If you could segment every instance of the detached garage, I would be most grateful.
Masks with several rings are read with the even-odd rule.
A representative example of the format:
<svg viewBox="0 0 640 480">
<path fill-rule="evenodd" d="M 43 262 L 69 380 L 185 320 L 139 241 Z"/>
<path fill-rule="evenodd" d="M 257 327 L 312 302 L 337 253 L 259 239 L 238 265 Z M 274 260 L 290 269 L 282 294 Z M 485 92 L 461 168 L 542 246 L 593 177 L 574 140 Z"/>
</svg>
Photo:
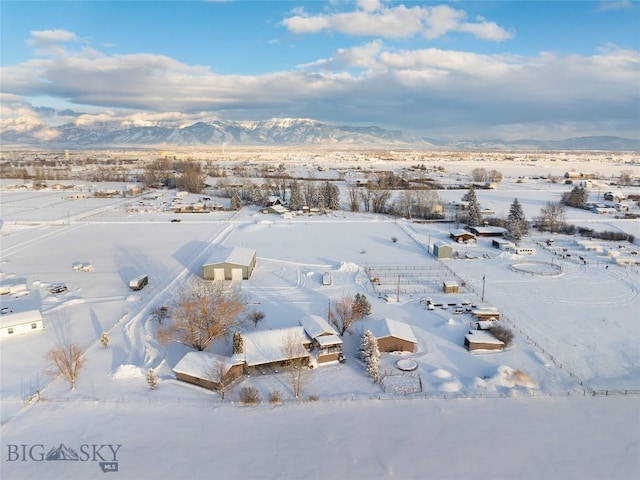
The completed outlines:
<svg viewBox="0 0 640 480">
<path fill-rule="evenodd" d="M 389 319 L 383 319 L 372 324 L 370 329 L 377 342 L 378 346 L 380 352 L 415 352 L 417 345 L 417 340 L 410 325 Z"/>
<path fill-rule="evenodd" d="M 202 277 L 206 280 L 231 280 L 236 281 L 249 279 L 256 265 L 256 251 L 252 249 L 237 247 L 229 252 L 220 251 L 206 263 L 202 267 Z"/>
</svg>

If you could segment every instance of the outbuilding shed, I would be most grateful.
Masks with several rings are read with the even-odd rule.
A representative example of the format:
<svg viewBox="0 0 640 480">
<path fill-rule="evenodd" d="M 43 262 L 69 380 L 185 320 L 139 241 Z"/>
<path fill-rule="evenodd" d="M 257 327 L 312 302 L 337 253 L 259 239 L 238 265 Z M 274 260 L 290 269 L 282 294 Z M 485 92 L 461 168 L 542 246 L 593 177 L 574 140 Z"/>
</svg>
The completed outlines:
<svg viewBox="0 0 640 480">
<path fill-rule="evenodd" d="M 450 238 L 454 240 L 455 242 L 460 243 L 465 243 L 475 242 L 476 238 L 474 234 L 465 230 L 459 229 L 455 229 L 450 232 Z"/>
<path fill-rule="evenodd" d="M 493 336 L 490 332 L 490 330 L 471 330 L 465 337 L 464 345 L 469 351 L 480 350 L 502 350 L 504 347 L 504 343 Z"/>
<path fill-rule="evenodd" d="M 459 286 L 457 282 L 452 280 L 448 280 L 443 282 L 443 292 L 446 293 L 458 293 L 459 291 Z"/>
<path fill-rule="evenodd" d="M 390 319 L 384 319 L 374 322 L 369 328 L 377 342 L 378 346 L 380 352 L 393 352 L 397 351 L 404 352 L 415 352 L 418 343 L 416 338 L 410 325 Z"/>
<path fill-rule="evenodd" d="M 452 258 L 453 254 L 453 250 L 452 246 L 444 242 L 436 242 L 433 247 L 433 253 L 436 258 Z"/>
<path fill-rule="evenodd" d="M 229 252 L 221 251 L 217 252 L 209 261 L 202 266 L 202 275 L 205 280 L 246 280 L 250 278 L 256 264 L 256 251 L 252 249 L 237 247 Z"/>
<path fill-rule="evenodd" d="M 502 237 L 506 233 L 506 229 L 501 227 L 495 226 L 477 226 L 469 228 L 470 232 L 477 236 L 486 237 Z"/>
</svg>

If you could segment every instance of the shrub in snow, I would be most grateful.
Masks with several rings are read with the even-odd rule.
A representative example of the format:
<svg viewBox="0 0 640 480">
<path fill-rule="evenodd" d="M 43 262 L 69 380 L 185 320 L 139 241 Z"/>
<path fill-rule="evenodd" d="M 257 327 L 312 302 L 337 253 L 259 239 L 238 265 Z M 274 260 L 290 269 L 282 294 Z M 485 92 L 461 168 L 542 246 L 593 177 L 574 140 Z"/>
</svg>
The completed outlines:
<svg viewBox="0 0 640 480">
<path fill-rule="evenodd" d="M 497 339 L 503 342 L 506 348 L 512 343 L 514 335 L 512 331 L 506 327 L 498 325 L 490 329 L 492 335 Z"/>
<path fill-rule="evenodd" d="M 239 394 L 239 399 L 241 403 L 248 404 L 256 404 L 260 402 L 260 394 L 256 387 L 246 386 L 240 389 Z"/>
<path fill-rule="evenodd" d="M 313 402 L 320 400 L 318 395 L 309 395 L 308 400 L 308 401 Z"/>
<path fill-rule="evenodd" d="M 109 340 L 108 334 L 107 332 L 103 332 L 100 339 L 102 346 L 106 348 L 108 346 Z"/>
<path fill-rule="evenodd" d="M 274 390 L 270 392 L 269 397 L 269 402 L 272 404 L 277 404 L 281 403 L 282 399 L 281 393 L 277 390 Z"/>
<path fill-rule="evenodd" d="M 146 380 L 149 386 L 152 390 L 156 388 L 157 386 L 158 379 L 156 374 L 153 369 L 150 369 L 147 374 L 146 376 Z"/>
<path fill-rule="evenodd" d="M 398 240 L 399 239 L 395 236 L 392 236 L 391 239 L 393 243 L 396 243 Z"/>
</svg>

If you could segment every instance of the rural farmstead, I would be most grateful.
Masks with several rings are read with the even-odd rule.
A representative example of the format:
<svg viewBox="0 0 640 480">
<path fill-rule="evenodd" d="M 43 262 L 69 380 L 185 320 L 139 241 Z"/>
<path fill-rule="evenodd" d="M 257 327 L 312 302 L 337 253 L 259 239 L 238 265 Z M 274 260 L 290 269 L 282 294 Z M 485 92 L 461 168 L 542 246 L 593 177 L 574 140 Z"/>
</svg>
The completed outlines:
<svg viewBox="0 0 640 480">
<path fill-rule="evenodd" d="M 202 267 L 202 277 L 206 280 L 248 280 L 251 276 L 256 264 L 256 251 L 252 249 L 237 247 L 230 252 L 219 251 L 206 263 Z"/>
</svg>

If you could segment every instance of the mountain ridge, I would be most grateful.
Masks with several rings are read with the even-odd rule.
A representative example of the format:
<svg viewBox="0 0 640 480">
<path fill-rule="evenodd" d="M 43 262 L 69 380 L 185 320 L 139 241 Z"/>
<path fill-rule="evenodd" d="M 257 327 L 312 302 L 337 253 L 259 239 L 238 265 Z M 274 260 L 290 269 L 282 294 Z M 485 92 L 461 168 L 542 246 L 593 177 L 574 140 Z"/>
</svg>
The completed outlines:
<svg viewBox="0 0 640 480">
<path fill-rule="evenodd" d="M 3 145 L 55 148 L 80 148 L 158 147 L 162 146 L 187 147 L 214 145 L 259 146 L 295 145 L 302 146 L 334 146 L 393 147 L 474 150 L 573 150 L 640 151 L 640 140 L 611 136 L 594 136 L 574 137 L 561 140 L 544 140 L 524 139 L 507 141 L 498 139 L 445 141 L 374 126 L 357 126 L 335 125 L 306 118 L 275 118 L 258 121 L 233 121 L 221 120 L 199 121 L 191 123 L 164 121 L 152 122 L 148 121 L 112 120 L 89 123 L 69 123 L 53 127 L 40 122 L 21 119 L 3 122 L 0 131 Z"/>
</svg>

